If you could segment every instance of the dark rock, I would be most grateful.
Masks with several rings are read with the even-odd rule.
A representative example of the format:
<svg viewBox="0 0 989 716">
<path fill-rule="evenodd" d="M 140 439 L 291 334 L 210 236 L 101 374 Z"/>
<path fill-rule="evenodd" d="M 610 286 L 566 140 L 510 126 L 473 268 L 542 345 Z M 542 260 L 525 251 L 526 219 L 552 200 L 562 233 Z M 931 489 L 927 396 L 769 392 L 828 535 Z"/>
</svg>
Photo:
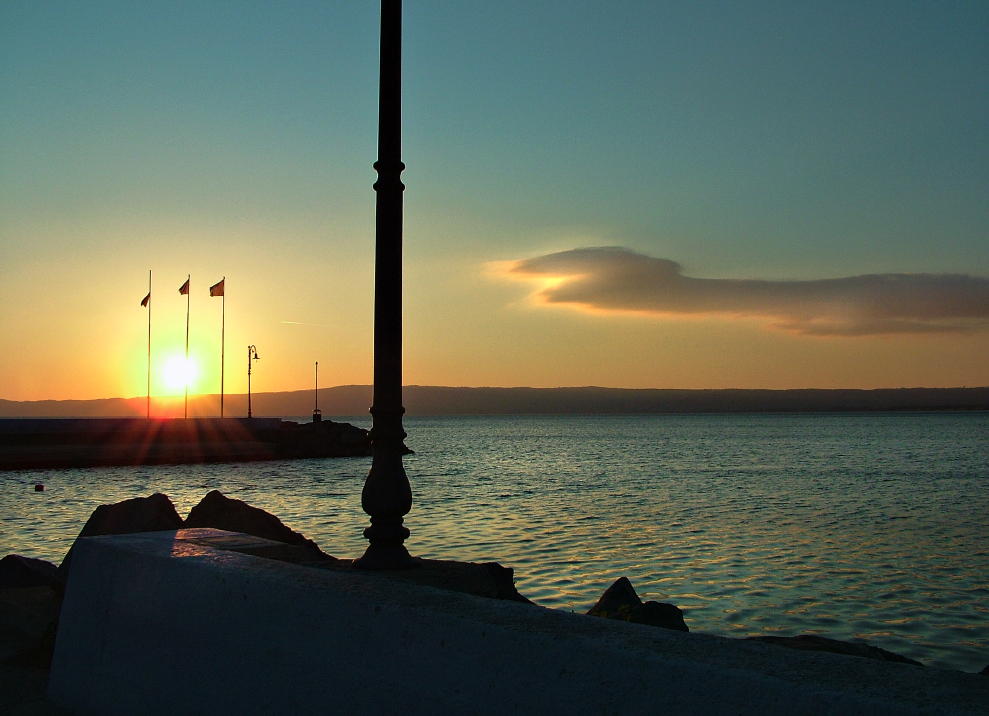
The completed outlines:
<svg viewBox="0 0 989 716">
<path fill-rule="evenodd" d="M 48 668 L 19 665 L 8 663 L 0 670 L 0 712 L 15 716 L 70 716 L 68 711 L 48 700 L 46 694 L 49 673 Z"/>
<path fill-rule="evenodd" d="M 160 492 L 145 498 L 134 498 L 107 505 L 100 505 L 91 515 L 77 538 L 106 535 L 175 530 L 182 529 L 182 520 L 168 497 Z M 59 576 L 62 581 L 66 580 L 75 542 L 58 569 Z"/>
<path fill-rule="evenodd" d="M 629 580 L 625 577 L 620 577 L 606 590 L 596 604 L 589 610 L 588 615 L 610 618 L 617 618 L 620 613 L 627 612 L 642 605 L 642 601 L 638 596 Z"/>
<path fill-rule="evenodd" d="M 55 586 L 59 582 L 56 565 L 43 560 L 15 555 L 8 555 L 0 560 L 0 588 L 17 587 Z"/>
<path fill-rule="evenodd" d="M 79 537 L 158 531 L 177 530 L 182 528 L 182 520 L 168 497 L 160 492 L 145 498 L 133 498 L 113 504 L 98 506 L 84 525 Z"/>
<path fill-rule="evenodd" d="M 299 424 L 288 422 L 284 423 L 278 436 L 279 454 L 283 457 L 321 457 L 370 456 L 372 452 L 369 431 L 344 422 L 337 422 L 327 419 Z M 403 455 L 416 454 L 403 443 L 401 450 Z"/>
<path fill-rule="evenodd" d="M 279 518 L 259 508 L 254 507 L 240 500 L 229 498 L 216 489 L 208 493 L 190 512 L 184 524 L 185 528 L 202 528 L 206 527 L 242 533 L 304 548 L 312 555 L 312 559 L 332 559 L 311 540 L 285 526 Z"/>
<path fill-rule="evenodd" d="M 661 603 L 654 601 L 647 601 L 639 607 L 632 610 L 627 621 L 639 623 L 686 632 L 690 630 L 684 622 L 682 610 L 670 603 Z"/>
<path fill-rule="evenodd" d="M 593 607 L 588 611 L 588 615 L 650 625 L 680 631 L 689 631 L 680 609 L 673 604 L 651 601 L 643 603 L 626 577 L 621 577 L 612 584 Z"/>
<path fill-rule="evenodd" d="M 789 648 L 804 650 L 822 651 L 879 660 L 923 666 L 921 663 L 881 648 L 870 645 L 863 642 L 849 642 L 832 639 L 816 635 L 799 635 L 794 637 L 772 636 L 754 636 L 747 639 L 770 643 Z"/>
<path fill-rule="evenodd" d="M 14 665 L 36 668 L 48 668 L 53 651 L 60 603 L 59 592 L 51 586 L 0 587 L 0 662 L 7 666 Z"/>
<path fill-rule="evenodd" d="M 466 593 L 489 598 L 532 603 L 517 591 L 514 582 L 514 568 L 505 567 L 496 562 L 476 563 L 442 560 L 418 559 L 416 568 L 382 572 L 387 576 L 448 590 Z"/>
<path fill-rule="evenodd" d="M 989 665 L 987 665 L 983 670 L 979 672 L 982 676 L 983 675 L 989 676 Z"/>
<path fill-rule="evenodd" d="M 519 593 L 516 588 L 514 582 L 514 569 L 510 567 L 505 567 L 496 562 L 491 562 L 487 563 L 481 563 L 477 566 L 485 570 L 493 585 L 493 598 L 524 602 L 524 603 L 533 603 Z"/>
<path fill-rule="evenodd" d="M 347 423 L 322 420 L 318 422 L 299 424 L 285 422 L 278 436 L 279 454 L 284 457 L 320 457 L 371 456 L 371 446 L 369 431 Z"/>
</svg>

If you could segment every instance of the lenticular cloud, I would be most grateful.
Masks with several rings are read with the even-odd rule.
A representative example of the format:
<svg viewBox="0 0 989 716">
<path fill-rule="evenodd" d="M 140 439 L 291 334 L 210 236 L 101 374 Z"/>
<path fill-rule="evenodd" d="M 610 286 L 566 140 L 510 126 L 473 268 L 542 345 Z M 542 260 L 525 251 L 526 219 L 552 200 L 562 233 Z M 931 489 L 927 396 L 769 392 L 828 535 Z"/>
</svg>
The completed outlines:
<svg viewBox="0 0 989 716">
<path fill-rule="evenodd" d="M 547 281 L 536 297 L 543 302 L 601 311 L 628 311 L 661 314 L 738 316 L 767 319 L 773 327 L 809 335 L 852 336 L 900 333 L 955 333 L 989 329 L 989 279 L 961 274 L 875 274 L 813 280 L 710 279 L 683 276 L 681 266 L 672 260 L 647 256 L 622 247 L 595 247 L 569 250 L 517 261 L 508 270 L 510 277 Z"/>
</svg>

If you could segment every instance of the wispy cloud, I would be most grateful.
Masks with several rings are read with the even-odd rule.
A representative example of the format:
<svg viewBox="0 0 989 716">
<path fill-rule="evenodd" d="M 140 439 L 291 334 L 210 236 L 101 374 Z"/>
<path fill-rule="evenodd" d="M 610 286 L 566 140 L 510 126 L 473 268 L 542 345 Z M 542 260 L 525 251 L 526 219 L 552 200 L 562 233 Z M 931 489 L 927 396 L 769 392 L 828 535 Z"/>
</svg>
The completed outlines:
<svg viewBox="0 0 989 716">
<path fill-rule="evenodd" d="M 283 320 L 279 322 L 282 325 L 303 326 L 318 327 L 328 327 L 323 324 L 308 323 L 304 322 Z"/>
<path fill-rule="evenodd" d="M 989 329 L 989 279 L 961 274 L 897 273 L 805 280 L 710 279 L 683 276 L 681 265 L 672 260 L 647 256 L 622 247 L 595 247 L 575 249 L 512 262 L 504 268 L 507 276 L 541 283 L 534 297 L 542 303 L 568 305 L 587 310 L 694 316 L 712 315 L 763 318 L 773 327 L 803 334 L 825 336 L 858 336 L 899 333 L 939 333 L 966 332 Z"/>
</svg>

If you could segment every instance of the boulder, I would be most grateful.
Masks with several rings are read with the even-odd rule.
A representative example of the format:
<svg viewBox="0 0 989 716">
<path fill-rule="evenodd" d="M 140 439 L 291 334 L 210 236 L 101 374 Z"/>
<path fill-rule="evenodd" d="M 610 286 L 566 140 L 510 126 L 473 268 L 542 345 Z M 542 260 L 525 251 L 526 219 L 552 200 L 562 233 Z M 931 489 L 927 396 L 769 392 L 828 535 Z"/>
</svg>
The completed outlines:
<svg viewBox="0 0 989 716">
<path fill-rule="evenodd" d="M 372 449 L 368 431 L 348 423 L 336 422 L 327 419 L 317 422 L 298 424 L 285 422 L 278 437 L 279 451 L 283 457 L 328 457 L 351 456 L 370 456 Z"/>
<path fill-rule="evenodd" d="M 794 637 L 774 636 L 753 636 L 748 639 L 770 643 L 793 649 L 822 651 L 878 660 L 903 663 L 919 666 L 923 666 L 921 663 L 890 651 L 861 642 L 849 642 L 832 639 L 816 635 L 799 635 Z"/>
<path fill-rule="evenodd" d="M 684 621 L 682 611 L 674 605 L 669 603 L 662 603 L 650 600 L 644 603 L 639 607 L 631 611 L 628 621 L 666 628 L 681 631 L 690 631 Z"/>
<path fill-rule="evenodd" d="M 182 520 L 169 498 L 161 493 L 156 493 L 148 497 L 128 499 L 117 503 L 101 505 L 93 512 L 85 524 L 77 539 L 85 537 L 118 534 L 126 534 L 142 532 L 178 530 L 182 528 Z M 59 578 L 63 581 L 67 578 L 68 570 L 75 542 L 58 569 Z"/>
<path fill-rule="evenodd" d="M 243 501 L 226 497 L 220 490 L 212 490 L 190 512 L 183 526 L 187 528 L 212 528 L 242 533 L 287 544 L 303 547 L 314 560 L 333 558 L 320 550 L 316 543 L 283 524 L 280 519 L 264 510 L 250 505 Z"/>
<path fill-rule="evenodd" d="M 533 603 L 518 592 L 514 583 L 514 569 L 495 562 L 479 563 L 426 559 L 418 558 L 414 568 L 395 570 L 368 571 L 368 574 L 380 574 L 389 578 L 395 578 L 443 589 L 490 598 L 521 602 L 529 604 Z"/>
<path fill-rule="evenodd" d="M 57 566 L 47 561 L 11 554 L 0 559 L 0 588 L 53 586 L 58 585 Z"/>
<path fill-rule="evenodd" d="M 596 604 L 588 611 L 588 615 L 610 618 L 617 618 L 620 613 L 627 612 L 642 605 L 642 601 L 638 596 L 629 580 L 625 577 L 620 577 L 606 590 Z"/>
<path fill-rule="evenodd" d="M 134 498 L 108 505 L 101 505 L 93 512 L 81 531 L 80 537 L 182 529 L 182 521 L 170 499 L 162 493 L 156 493 L 146 498 Z"/>
<path fill-rule="evenodd" d="M 503 599 L 531 604 L 532 602 L 518 592 L 514 583 L 514 568 L 506 567 L 497 562 L 479 563 L 477 566 L 484 570 L 493 586 L 492 597 L 498 599 Z M 472 565 L 475 563 L 466 563 Z"/>
<path fill-rule="evenodd" d="M 650 625 L 685 632 L 690 631 L 684 621 L 682 611 L 675 605 L 650 601 L 643 603 L 626 577 L 621 577 L 612 584 L 593 607 L 588 611 L 588 615 Z"/>
<path fill-rule="evenodd" d="M 982 676 L 983 675 L 989 676 L 989 665 L 988 665 L 982 669 L 983 670 L 979 672 Z"/>
<path fill-rule="evenodd" d="M 50 586 L 0 587 L 0 663 L 6 668 L 14 665 L 35 668 L 48 668 L 53 653 L 59 610 L 61 602 L 58 591 Z"/>
</svg>

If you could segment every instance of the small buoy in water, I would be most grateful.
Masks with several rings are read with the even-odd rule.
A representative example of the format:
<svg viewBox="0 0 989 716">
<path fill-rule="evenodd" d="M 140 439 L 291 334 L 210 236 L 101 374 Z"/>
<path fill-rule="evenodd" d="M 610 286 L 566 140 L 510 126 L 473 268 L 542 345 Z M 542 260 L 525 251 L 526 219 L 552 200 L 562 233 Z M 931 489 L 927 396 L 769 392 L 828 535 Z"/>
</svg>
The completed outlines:
<svg viewBox="0 0 989 716">
<path fill-rule="evenodd" d="M 41 483 L 37 483 L 36 485 L 35 483 L 34 490 L 37 492 L 41 492 L 45 490 L 45 486 Z"/>
</svg>

